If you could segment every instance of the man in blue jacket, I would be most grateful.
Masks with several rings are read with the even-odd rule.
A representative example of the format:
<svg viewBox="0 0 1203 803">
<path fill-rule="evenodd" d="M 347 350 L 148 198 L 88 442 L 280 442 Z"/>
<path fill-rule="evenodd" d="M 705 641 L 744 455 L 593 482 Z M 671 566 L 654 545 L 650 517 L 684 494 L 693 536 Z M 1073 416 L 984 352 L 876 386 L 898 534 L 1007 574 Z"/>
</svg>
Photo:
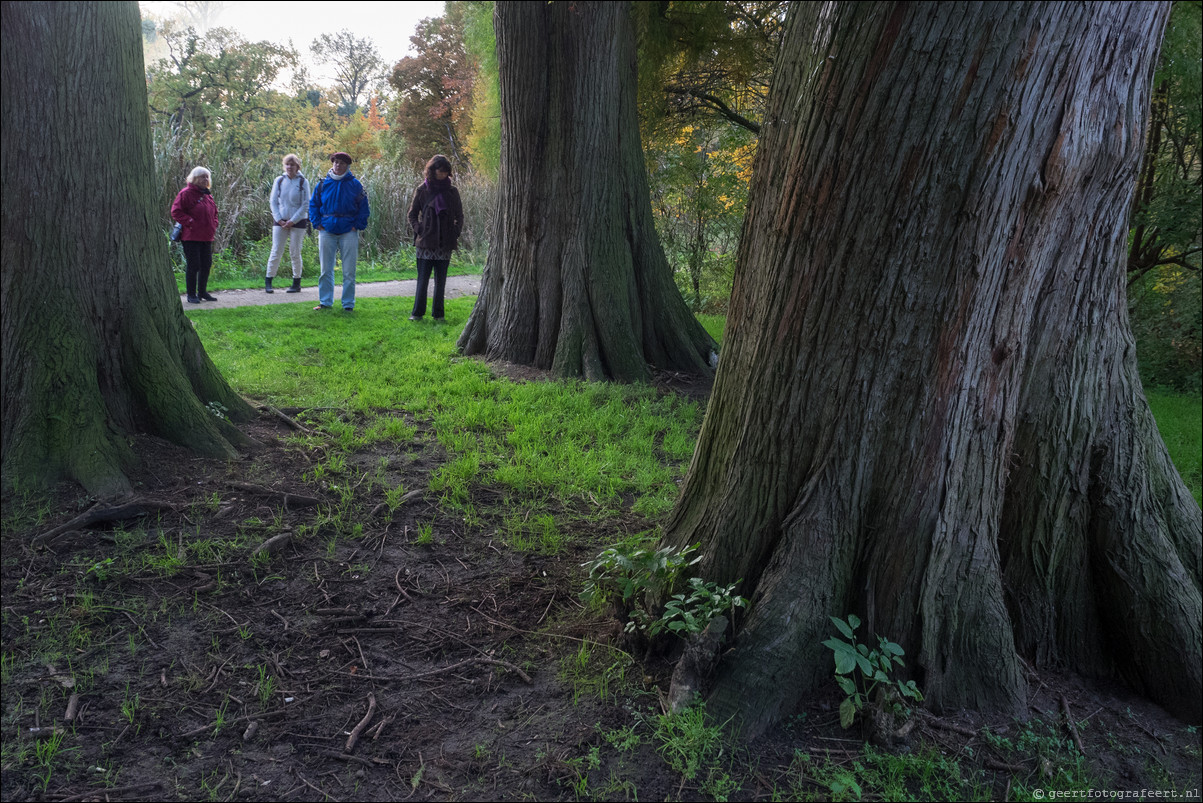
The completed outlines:
<svg viewBox="0 0 1203 803">
<path fill-rule="evenodd" d="M 343 275 L 341 302 L 344 311 L 352 311 L 355 303 L 355 273 L 360 234 L 366 227 L 369 216 L 369 203 L 363 186 L 349 170 L 353 159 L 346 152 L 336 152 L 330 156 L 332 166 L 326 177 L 319 181 L 310 200 L 309 217 L 312 225 L 319 233 L 319 255 L 321 268 L 318 286 L 319 304 L 314 310 L 331 309 L 333 302 L 333 274 L 336 258 L 341 256 Z"/>
</svg>

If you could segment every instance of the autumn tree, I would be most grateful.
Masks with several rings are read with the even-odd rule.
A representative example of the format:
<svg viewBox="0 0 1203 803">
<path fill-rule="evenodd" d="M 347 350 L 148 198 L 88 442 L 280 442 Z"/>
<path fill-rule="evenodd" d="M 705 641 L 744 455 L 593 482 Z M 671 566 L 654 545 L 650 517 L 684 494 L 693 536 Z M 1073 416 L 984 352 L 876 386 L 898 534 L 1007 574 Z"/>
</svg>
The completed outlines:
<svg viewBox="0 0 1203 803">
<path fill-rule="evenodd" d="M 1143 396 L 1125 306 L 1126 223 L 1141 156 L 1153 68 L 1169 5 L 1147 3 L 840 3 L 791 5 L 757 159 L 720 367 L 688 478 L 665 534 L 668 544 L 701 544 L 700 573 L 720 583 L 741 582 L 751 604 L 716 672 L 708 710 L 757 732 L 832 677 L 832 656 L 821 643 L 834 632 L 828 617 L 856 613 L 875 632 L 904 645 L 910 670 L 937 711 L 965 707 L 1022 714 L 1027 709 L 1023 663 L 1119 677 L 1182 717 L 1198 721 L 1201 707 L 1201 514 L 1170 461 Z"/>
<path fill-rule="evenodd" d="M 636 118 L 634 38 L 627 3 L 497 3 L 495 18 L 502 124 L 499 202 L 480 295 L 458 343 L 464 352 L 546 369 L 563 376 L 640 381 L 650 377 L 650 367 L 707 373 L 714 344 L 684 305 L 655 236 Z"/>
<path fill-rule="evenodd" d="M 444 153 L 455 163 L 463 163 L 461 135 L 470 115 L 473 83 L 476 75 L 476 65 L 466 54 L 464 36 L 465 3 L 447 2 L 444 15 L 420 21 L 411 39 L 414 55 L 404 57 L 393 68 L 388 81 L 397 93 L 395 128 L 405 140 L 407 158 L 415 164 L 423 164 L 435 153 Z"/>
<path fill-rule="evenodd" d="M 143 433 L 159 436 L 208 456 L 230 457 L 245 437 L 206 405 L 221 404 L 236 420 L 250 417 L 251 410 L 215 370 L 178 301 L 157 207 L 137 4 L 132 2 L 4 2 L 2 11 L 3 162 L 2 218 L 3 266 L 0 272 L 2 320 L 3 480 L 5 491 L 71 478 L 97 496 L 129 490 L 126 474 L 136 459 L 130 437 Z M 79 199 L 110 199 L 86 203 L 87 213 L 81 218 Z"/>
<path fill-rule="evenodd" d="M 332 34 L 326 33 L 319 36 L 311 43 L 311 52 L 320 63 L 331 65 L 335 71 L 334 88 L 339 98 L 339 113 L 348 116 L 361 108 L 361 98 L 367 98 L 373 87 L 382 80 L 385 65 L 374 43 L 367 37 L 357 37 L 350 31 L 344 29 Z"/>
</svg>

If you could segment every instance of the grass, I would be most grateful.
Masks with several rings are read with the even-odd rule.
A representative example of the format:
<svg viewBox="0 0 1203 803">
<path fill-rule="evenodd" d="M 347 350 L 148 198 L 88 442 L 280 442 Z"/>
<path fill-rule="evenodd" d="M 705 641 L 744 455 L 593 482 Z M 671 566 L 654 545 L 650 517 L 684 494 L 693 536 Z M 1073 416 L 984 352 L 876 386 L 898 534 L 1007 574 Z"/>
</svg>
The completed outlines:
<svg viewBox="0 0 1203 803">
<path fill-rule="evenodd" d="M 1157 422 L 1158 428 L 1174 463 L 1197 503 L 1203 504 L 1203 397 L 1197 394 L 1182 394 L 1151 389 L 1146 394 L 1151 409 Z"/>
<path fill-rule="evenodd" d="M 430 422 L 422 437 L 433 439 L 449 458 L 430 478 L 430 488 L 445 505 L 470 515 L 469 498 L 472 487 L 485 484 L 511 494 L 507 505 L 540 505 L 550 500 L 580 504 L 602 516 L 633 504 L 635 511 L 656 516 L 672 507 L 700 425 L 701 409 L 697 403 L 658 393 L 649 387 L 564 381 L 523 383 L 497 380 L 482 362 L 458 357 L 454 343 L 475 299 L 448 300 L 446 325 L 408 322 L 409 300 L 389 297 L 359 305 L 354 316 L 316 315 L 303 304 L 189 312 L 213 360 L 232 385 L 245 394 L 278 405 L 325 410 L 310 417 L 344 449 L 351 450 L 375 441 L 418 438 L 416 422 Z M 556 537 L 541 524 L 535 534 L 539 552 L 554 552 Z M 333 457 L 317 479 L 328 480 L 342 469 Z"/>
</svg>

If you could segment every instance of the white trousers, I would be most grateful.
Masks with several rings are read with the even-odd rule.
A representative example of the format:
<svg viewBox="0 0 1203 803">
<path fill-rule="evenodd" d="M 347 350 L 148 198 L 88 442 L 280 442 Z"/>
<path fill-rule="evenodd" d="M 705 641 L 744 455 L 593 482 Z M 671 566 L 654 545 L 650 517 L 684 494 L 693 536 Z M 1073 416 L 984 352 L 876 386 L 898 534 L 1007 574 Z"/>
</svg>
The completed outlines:
<svg viewBox="0 0 1203 803">
<path fill-rule="evenodd" d="M 272 226 L 272 243 L 266 275 L 269 279 L 275 277 L 282 258 L 284 245 L 288 244 L 292 268 L 292 275 L 294 279 L 302 278 L 302 246 L 306 232 L 304 228 L 287 228 L 279 226 Z"/>
</svg>

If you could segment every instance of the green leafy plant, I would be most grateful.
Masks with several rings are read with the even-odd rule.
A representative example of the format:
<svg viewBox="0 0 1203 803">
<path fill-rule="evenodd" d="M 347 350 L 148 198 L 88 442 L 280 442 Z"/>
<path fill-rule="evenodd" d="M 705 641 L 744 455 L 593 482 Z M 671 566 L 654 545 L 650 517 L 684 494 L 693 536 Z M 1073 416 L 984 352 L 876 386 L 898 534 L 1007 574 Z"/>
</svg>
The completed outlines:
<svg viewBox="0 0 1203 803">
<path fill-rule="evenodd" d="M 724 588 L 713 582 L 695 576 L 689 580 L 690 592 L 676 594 L 666 603 L 664 613 L 660 620 L 667 629 L 681 636 L 696 634 L 702 632 L 712 619 L 737 607 L 746 607 L 747 600 L 734 592 L 739 582 Z"/>
<path fill-rule="evenodd" d="M 891 672 L 897 667 L 903 667 L 904 650 L 898 645 L 879 635 L 877 648 L 873 649 L 857 641 L 854 632 L 861 623 L 857 616 L 849 614 L 846 620 L 835 617 L 829 617 L 843 638 L 833 637 L 823 642 L 834 654 L 836 681 L 847 696 L 840 706 L 841 727 L 848 728 L 867 705 L 893 706 L 895 713 L 906 709 L 905 700 L 922 701 L 923 697 L 913 680 L 903 681 L 891 677 Z"/>
<path fill-rule="evenodd" d="M 746 606 L 746 600 L 734 593 L 738 583 L 725 587 L 698 577 L 688 579 L 688 591 L 671 594 L 684 570 L 698 563 L 703 556 L 697 554 L 697 544 L 680 548 L 667 546 L 656 549 L 620 544 L 604 550 L 595 559 L 582 564 L 590 573 L 580 597 L 594 606 L 616 597 L 620 600 L 619 608 L 629 617 L 625 628 L 629 632 L 641 631 L 651 638 L 666 630 L 683 637 L 701 632 L 713 618 L 733 608 Z M 662 611 L 654 611 L 655 600 L 664 595 L 670 595 Z"/>
</svg>

